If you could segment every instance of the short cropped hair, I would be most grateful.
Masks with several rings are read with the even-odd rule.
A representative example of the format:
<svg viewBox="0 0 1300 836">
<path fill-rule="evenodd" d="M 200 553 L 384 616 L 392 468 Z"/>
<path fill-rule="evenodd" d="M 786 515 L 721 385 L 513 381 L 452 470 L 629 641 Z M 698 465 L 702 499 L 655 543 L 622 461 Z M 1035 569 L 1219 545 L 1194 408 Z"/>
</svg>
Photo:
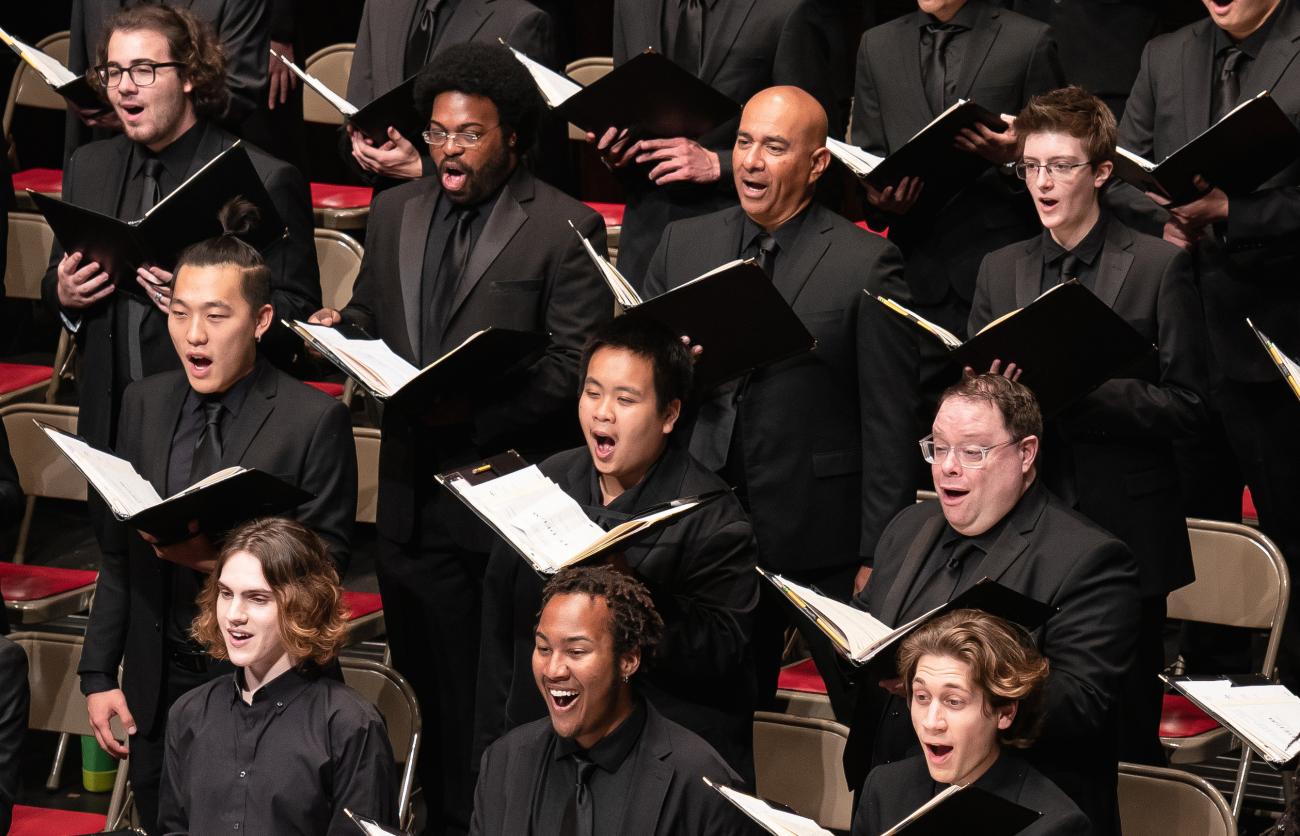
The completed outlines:
<svg viewBox="0 0 1300 836">
<path fill-rule="evenodd" d="M 346 643 L 349 609 L 344 602 L 338 574 L 320 537 L 297 521 L 284 518 L 263 518 L 242 525 L 227 536 L 216 563 L 198 598 L 199 613 L 192 625 L 191 634 L 213 658 L 227 659 L 225 644 L 217 618 L 218 584 L 223 566 L 236 553 L 247 553 L 257 559 L 278 606 L 280 635 L 286 649 L 296 662 L 311 661 L 321 665 L 333 658 Z"/>
<path fill-rule="evenodd" d="M 645 586 L 633 577 L 606 566 L 590 567 L 571 567 L 558 572 L 544 587 L 538 615 L 555 596 L 581 594 L 605 600 L 610 613 L 610 626 L 616 654 L 620 657 L 639 647 L 644 661 L 651 658 L 662 637 L 664 625 Z"/>
<path fill-rule="evenodd" d="M 224 231 L 222 235 L 190 245 L 180 254 L 173 273 L 173 283 L 183 267 L 233 266 L 241 271 L 241 292 L 255 314 L 263 305 L 272 304 L 271 283 L 271 271 L 260 252 L 241 237 L 250 233 L 259 221 L 259 211 L 252 203 L 241 198 L 234 198 L 221 208 L 219 218 Z"/>
<path fill-rule="evenodd" d="M 621 349 L 651 361 L 657 407 L 662 413 L 673 400 L 685 401 L 693 383 L 693 362 L 688 348 L 672 330 L 659 322 L 635 315 L 622 315 L 606 321 L 596 328 L 585 346 L 579 368 L 579 386 L 581 391 L 591 359 L 597 351 L 603 348 Z"/>
<path fill-rule="evenodd" d="M 498 111 L 504 136 L 514 131 L 517 138 L 517 151 L 521 155 L 532 147 L 543 108 L 541 96 L 530 74 L 507 47 L 500 44 L 462 43 L 449 47 L 421 70 L 415 84 L 414 99 L 423 120 L 428 120 L 435 98 L 446 91 L 485 97 L 493 102 Z"/>
<path fill-rule="evenodd" d="M 172 60 L 185 64 L 179 70 L 192 86 L 191 98 L 196 115 L 208 119 L 218 118 L 225 113 L 230 98 L 226 77 L 226 60 L 223 46 L 210 25 L 187 10 L 159 4 L 134 6 L 115 13 L 107 22 L 96 52 L 96 66 L 103 66 L 107 61 L 108 40 L 117 31 L 151 31 L 162 35 L 168 43 Z M 102 94 L 107 92 L 102 89 L 97 73 L 92 71 L 88 74 L 89 82 Z"/>
<path fill-rule="evenodd" d="M 1035 397 L 1029 388 L 998 374 L 986 373 L 968 376 L 944 390 L 939 401 L 940 408 L 950 398 L 961 398 L 967 400 L 988 403 L 996 407 L 1013 439 L 1019 440 L 1032 435 L 1041 437 L 1043 430 L 1042 415 Z"/>
<path fill-rule="evenodd" d="M 1113 160 L 1117 142 L 1117 122 L 1111 110 L 1101 99 L 1079 86 L 1073 85 L 1031 97 L 1016 119 L 1015 127 L 1018 138 L 1017 156 L 1023 156 L 1026 137 L 1031 134 L 1060 133 L 1081 140 L 1089 161 L 1094 167 L 1101 162 Z"/>
<path fill-rule="evenodd" d="M 912 682 L 921 656 L 947 657 L 963 662 L 968 666 L 973 686 L 985 694 L 989 705 L 995 709 L 1018 701 L 1017 714 L 1009 727 L 998 732 L 1002 745 L 1020 748 L 1029 747 L 1036 738 L 1044 720 L 1045 685 L 1049 672 L 1049 664 L 1033 644 L 1028 634 L 1018 626 L 978 610 L 964 609 L 952 612 L 922 627 L 902 641 L 898 657 L 898 671 L 910 702 L 912 694 Z"/>
</svg>

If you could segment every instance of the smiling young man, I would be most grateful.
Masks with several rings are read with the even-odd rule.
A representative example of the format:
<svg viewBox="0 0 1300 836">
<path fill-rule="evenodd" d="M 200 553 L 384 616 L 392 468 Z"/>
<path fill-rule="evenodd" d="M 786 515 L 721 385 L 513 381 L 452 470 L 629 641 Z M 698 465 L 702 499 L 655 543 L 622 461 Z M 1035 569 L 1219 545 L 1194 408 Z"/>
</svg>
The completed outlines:
<svg viewBox="0 0 1300 836">
<path fill-rule="evenodd" d="M 163 833 L 199 835 L 233 832 L 287 836 L 345 836 L 357 830 L 344 808 L 395 827 L 398 775 L 387 732 L 376 708 L 343 683 L 322 674 L 321 666 L 331 661 L 346 642 L 347 609 L 337 575 L 321 539 L 306 527 L 284 518 L 265 518 L 245 525 L 230 534 L 202 590 L 192 632 L 213 658 L 227 660 L 235 670 L 181 696 L 169 713 L 159 827 Z"/>
<path fill-rule="evenodd" d="M 633 543 L 609 561 L 645 583 L 666 626 L 654 668 L 642 676 L 641 692 L 662 714 L 706 739 L 741 775 L 752 775 L 751 753 L 754 673 L 749 641 L 759 582 L 752 529 L 737 499 L 728 493 L 658 532 Z M 726 491 L 725 483 L 698 463 L 672 437 L 692 381 L 689 350 L 663 325 L 626 315 L 600 326 L 584 354 L 577 414 L 587 444 L 548 458 L 539 468 L 605 528 L 674 499 Z M 509 548 L 499 543 L 493 550 L 486 575 L 475 745 L 486 746 L 508 729 L 542 716 L 545 708 L 528 674 L 535 618 L 543 581 Z"/>
<path fill-rule="evenodd" d="M 901 624 L 943 604 L 986 577 L 1058 610 L 1036 634 L 1037 649 L 1051 662 L 1053 674 L 1046 688 L 1047 721 L 1041 738 L 1027 753 L 1028 760 L 1061 788 L 1089 816 L 1096 834 L 1118 833 L 1116 723 L 1121 680 L 1132 664 L 1138 614 L 1136 565 L 1127 546 L 1071 510 L 1045 488 L 1038 477 L 1042 420 L 1030 390 L 998 374 L 969 376 L 943 393 L 930 435 L 921 441 L 921 453 L 930 466 L 938 501 L 911 505 L 897 516 L 882 535 L 872 576 L 855 603 L 887 624 Z M 903 685 L 897 680 L 859 682 L 857 710 L 846 752 L 846 772 L 852 786 L 864 780 L 868 765 L 894 762 L 919 751 L 916 737 L 906 720 Z"/>
<path fill-rule="evenodd" d="M 736 787 L 741 779 L 700 737 L 663 715 L 653 701 L 642 698 L 643 669 L 657 662 L 665 628 L 649 591 L 635 579 L 608 566 L 564 569 L 545 585 L 530 647 L 530 685 L 543 696 L 548 716 L 516 728 L 487 749 L 482 758 L 470 833 L 476 836 L 639 833 L 657 835 L 727 836 L 752 833 L 752 825 L 701 778 Z"/>
<path fill-rule="evenodd" d="M 898 670 L 909 705 L 912 726 L 924 752 L 904 760 L 873 769 L 860 795 L 852 836 L 880 836 L 950 785 L 971 786 L 1039 812 L 1040 816 L 1020 836 L 1083 836 L 1092 832 L 1087 818 L 1063 792 L 1011 750 L 1031 746 L 1043 721 L 1043 687 L 1050 667 L 1020 628 L 977 610 L 957 610 L 921 628 L 903 641 L 898 654 Z"/>
<path fill-rule="evenodd" d="M 214 472 L 235 465 L 262 470 L 302 489 L 314 496 L 290 514 L 324 538 L 340 571 L 346 566 L 355 513 L 356 469 L 349 414 L 343 404 L 289 377 L 258 357 L 257 343 L 272 321 L 270 271 L 258 252 L 231 233 L 190 247 L 182 254 L 171 289 L 168 331 L 183 369 L 151 376 L 127 388 L 117 451 L 163 496 L 174 494 Z M 116 715 L 129 733 L 130 779 L 143 824 L 153 834 L 167 709 L 180 695 L 226 670 L 189 637 L 196 596 L 215 560 L 222 531 L 200 531 L 180 542 L 160 543 L 119 523 L 112 523 L 101 541 L 103 554 L 93 611 L 78 669 L 90 719 L 100 743 L 111 754 L 123 758 L 129 749 L 114 738 L 109 722 Z M 249 205 L 236 203 L 223 214 L 227 229 L 247 229 Z"/>
<path fill-rule="evenodd" d="M 1038 236 L 990 253 L 981 264 L 968 329 L 974 334 L 995 319 L 1031 302 L 1037 295 L 1068 279 L 1076 279 L 1137 329 L 1148 342 L 1159 347 L 1157 355 L 1098 387 L 1053 418 L 1047 429 L 1052 451 L 1042 469 L 1043 481 L 1057 496 L 1128 545 L 1138 562 L 1142 610 L 1136 663 L 1124 688 L 1120 758 L 1130 762 L 1164 764 L 1159 734 L 1163 690 L 1157 676 L 1165 667 L 1163 639 L 1166 595 L 1194 578 L 1174 444 L 1203 429 L 1209 380 L 1207 337 L 1190 256 L 1174 245 L 1131 229 L 1101 206 L 1099 195 L 1112 174 L 1116 129 L 1114 118 L 1100 99 L 1075 86 L 1033 98 L 1016 119 L 1023 149 L 1017 167 L 1033 198 L 1043 229 Z M 1002 357 L 1002 362 L 1033 368 L 1034 356 Z"/>
</svg>

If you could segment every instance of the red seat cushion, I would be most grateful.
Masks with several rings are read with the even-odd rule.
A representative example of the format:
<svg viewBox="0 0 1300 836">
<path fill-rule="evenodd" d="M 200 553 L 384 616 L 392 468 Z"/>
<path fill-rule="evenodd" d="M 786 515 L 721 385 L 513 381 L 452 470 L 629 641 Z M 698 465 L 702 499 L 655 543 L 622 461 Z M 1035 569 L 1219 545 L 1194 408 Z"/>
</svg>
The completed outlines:
<svg viewBox="0 0 1300 836">
<path fill-rule="evenodd" d="M 595 202 L 585 202 L 587 206 L 601 215 L 607 227 L 622 225 L 626 206 L 622 204 Z"/>
<path fill-rule="evenodd" d="M 0 394 L 7 394 L 31 386 L 49 381 L 53 374 L 53 367 L 27 364 L 0 363 Z"/>
<path fill-rule="evenodd" d="M 106 816 L 97 814 L 48 808 L 32 807 L 24 805 L 14 805 L 12 821 L 8 836 L 66 836 L 70 834 L 92 834 L 103 832 L 106 825 Z"/>
<path fill-rule="evenodd" d="M 1258 521 L 1258 516 L 1250 489 L 1248 487 L 1244 489 L 1242 497 L 1242 515 L 1243 519 Z"/>
<path fill-rule="evenodd" d="M 63 172 L 59 169 L 37 168 L 33 168 L 15 172 L 12 176 L 14 191 L 23 191 L 29 189 L 36 192 L 47 193 L 61 193 Z"/>
<path fill-rule="evenodd" d="M 379 593 L 367 593 L 348 591 L 344 591 L 343 598 L 350 611 L 350 620 L 354 620 L 382 610 L 383 606 L 382 598 Z"/>
<path fill-rule="evenodd" d="M 1163 705 L 1159 733 L 1162 738 L 1184 738 L 1193 737 L 1219 728 L 1220 724 L 1198 708 L 1185 697 L 1174 694 L 1166 694 L 1163 699 Z"/>
<path fill-rule="evenodd" d="M 306 385 L 310 386 L 329 396 L 337 398 L 343 394 L 344 388 L 343 384 L 321 381 L 305 381 Z"/>
<path fill-rule="evenodd" d="M 0 589 L 5 600 L 19 602 L 35 601 L 94 584 L 98 575 L 95 571 L 69 569 L 45 566 L 0 562 Z"/>
<path fill-rule="evenodd" d="M 312 205 L 314 209 L 348 209 L 369 207 L 373 196 L 373 190 L 369 187 L 311 182 L 310 186 Z"/>
<path fill-rule="evenodd" d="M 827 688 L 812 659 L 805 660 L 788 666 L 781 669 L 778 680 L 778 687 L 782 689 L 804 693 L 827 694 Z"/>
<path fill-rule="evenodd" d="M 859 221 L 854 224 L 862 229 L 882 237 L 888 238 L 889 227 L 887 227 L 882 231 L 878 231 L 873 229 L 864 221 Z"/>
</svg>

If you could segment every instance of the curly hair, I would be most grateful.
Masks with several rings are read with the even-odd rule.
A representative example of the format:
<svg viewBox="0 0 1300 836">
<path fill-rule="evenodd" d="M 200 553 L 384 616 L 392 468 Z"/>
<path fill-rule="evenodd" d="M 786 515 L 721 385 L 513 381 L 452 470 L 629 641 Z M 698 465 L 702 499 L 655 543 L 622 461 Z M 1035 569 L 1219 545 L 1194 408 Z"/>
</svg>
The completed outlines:
<svg viewBox="0 0 1300 836">
<path fill-rule="evenodd" d="M 237 553 L 249 554 L 258 560 L 278 606 L 280 635 L 286 649 L 296 663 L 308 660 L 321 665 L 333 658 L 343 646 L 347 637 L 349 609 L 343 600 L 338 575 L 319 536 L 296 521 L 283 518 L 263 518 L 244 524 L 227 535 L 216 564 L 197 599 L 199 612 L 191 627 L 191 635 L 216 659 L 227 659 L 225 643 L 217 617 L 220 574 L 227 560 Z"/>
<path fill-rule="evenodd" d="M 504 137 L 513 131 L 517 138 L 517 150 L 521 155 L 530 149 L 534 141 L 543 107 L 541 96 L 527 69 L 515 58 L 508 47 L 499 44 L 463 43 L 449 47 L 421 70 L 415 84 L 414 99 L 421 118 L 427 121 L 436 96 L 449 91 L 484 97 L 492 101 L 497 108 Z"/>
<path fill-rule="evenodd" d="M 999 374 L 984 373 L 966 376 L 943 391 L 939 400 L 940 407 L 949 399 L 954 397 L 972 401 L 988 403 L 996 407 L 1003 418 L 1004 424 L 1016 441 L 1031 436 L 1042 437 L 1043 425 L 1040 408 L 1032 391 L 1022 384 L 1010 380 Z"/>
<path fill-rule="evenodd" d="M 187 10 L 159 4 L 134 6 L 115 13 L 107 22 L 96 51 L 96 66 L 87 71 L 87 78 L 93 88 L 102 95 L 106 94 L 95 70 L 107 64 L 107 47 L 112 34 L 118 31 L 151 31 L 162 35 L 169 45 L 170 59 L 183 63 L 182 77 L 192 84 L 191 100 L 196 114 L 204 119 L 215 119 L 225 114 L 229 100 L 229 92 L 226 79 L 226 59 L 224 49 L 210 25 Z"/>
<path fill-rule="evenodd" d="M 1117 122 L 1111 110 L 1101 99 L 1079 86 L 1073 85 L 1031 97 L 1015 120 L 1018 143 L 1017 157 L 1022 156 L 1027 135 L 1039 133 L 1058 133 L 1074 137 L 1082 141 L 1088 160 L 1095 168 L 1098 163 L 1114 159 L 1117 140 Z"/>
<path fill-rule="evenodd" d="M 1020 748 L 1029 747 L 1038 735 L 1044 716 L 1044 685 L 1049 673 L 1049 663 L 1039 652 L 1023 629 L 1011 623 L 978 610 L 964 609 L 952 612 L 919 629 L 903 641 L 898 654 L 898 671 L 910 703 L 912 695 L 912 683 L 920 657 L 927 655 L 952 658 L 963 662 L 969 667 L 971 679 L 975 687 L 984 693 L 990 706 L 995 709 L 1018 702 L 1017 714 L 1008 729 L 998 731 L 1002 745 Z"/>
<path fill-rule="evenodd" d="M 544 586 L 539 614 L 551 599 L 560 595 L 585 594 L 591 597 L 604 599 L 610 613 L 610 626 L 616 655 L 621 656 L 640 647 L 643 661 L 651 658 L 662 637 L 664 625 L 645 586 L 630 576 L 606 566 L 574 567 L 560 571 Z"/>
<path fill-rule="evenodd" d="M 173 270 L 173 289 L 182 267 L 233 266 L 239 269 L 241 274 L 241 292 L 255 314 L 265 305 L 272 304 L 271 271 L 260 252 L 242 238 L 256 228 L 260 215 L 256 206 L 243 198 L 237 197 L 227 202 L 218 213 L 224 231 L 222 235 L 193 244 L 182 251 Z"/>
</svg>

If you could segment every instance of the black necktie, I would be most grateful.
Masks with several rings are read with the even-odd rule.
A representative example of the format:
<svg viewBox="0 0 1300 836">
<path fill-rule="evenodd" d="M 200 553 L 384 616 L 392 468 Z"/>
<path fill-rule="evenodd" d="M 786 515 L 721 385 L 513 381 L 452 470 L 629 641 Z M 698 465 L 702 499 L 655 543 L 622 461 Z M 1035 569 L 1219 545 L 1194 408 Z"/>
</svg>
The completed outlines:
<svg viewBox="0 0 1300 836">
<path fill-rule="evenodd" d="M 1216 103 L 1214 121 L 1220 120 L 1237 105 L 1240 92 L 1240 83 L 1239 70 L 1246 56 L 1244 52 L 1235 46 L 1229 46 L 1225 52 L 1224 60 L 1215 90 Z"/>
<path fill-rule="evenodd" d="M 1060 270 L 1059 283 L 1064 283 L 1070 280 L 1078 277 L 1079 258 L 1072 253 L 1066 253 L 1061 261 Z"/>
<path fill-rule="evenodd" d="M 151 305 L 134 294 L 123 294 L 125 303 L 117 306 L 117 325 L 126 340 L 127 358 L 127 371 L 132 382 L 144 376 L 140 341 L 140 330 Z M 143 161 L 140 196 L 135 219 L 142 218 L 161 198 L 160 178 L 163 168 L 161 161 L 155 157 L 148 157 Z"/>
<path fill-rule="evenodd" d="M 434 0 L 425 4 L 425 8 L 413 23 L 407 42 L 403 65 L 404 77 L 409 78 L 425 66 L 436 37 L 437 23 L 437 11 L 443 0 Z"/>
<path fill-rule="evenodd" d="M 933 113 L 938 114 L 944 110 L 946 97 L 946 52 L 948 44 L 960 29 L 950 24 L 933 24 L 926 24 L 925 31 L 929 36 L 930 48 L 927 60 L 923 65 L 923 79 L 926 97 Z"/>
<path fill-rule="evenodd" d="M 204 413 L 205 426 L 195 447 L 191 466 L 189 484 L 191 485 L 220 469 L 223 451 L 223 445 L 221 431 L 221 422 L 223 406 L 219 400 L 205 400 L 202 405 Z"/>
<path fill-rule="evenodd" d="M 594 836 L 594 805 L 587 784 L 596 764 L 581 755 L 575 754 L 573 758 L 577 769 L 577 778 L 573 796 L 566 807 L 562 820 L 560 832 L 562 836 Z"/>
<path fill-rule="evenodd" d="M 755 260 L 758 266 L 771 278 L 775 279 L 775 265 L 777 256 L 779 252 L 779 242 L 770 234 L 765 232 L 759 234 L 754 241 L 754 246 L 756 251 Z"/>
<path fill-rule="evenodd" d="M 437 327 L 437 332 L 427 335 L 430 341 L 423 349 L 426 356 L 433 354 L 429 359 L 435 359 L 438 355 L 437 349 L 450 318 L 457 291 L 472 249 L 472 225 L 478 214 L 477 207 L 466 207 L 455 210 L 455 226 L 448 239 L 439 268 L 430 319 Z"/>
<path fill-rule="evenodd" d="M 670 56 L 673 62 L 695 74 L 699 74 L 702 60 L 704 0 L 679 0 L 679 9 L 677 30 L 672 34 L 672 52 Z"/>
</svg>

